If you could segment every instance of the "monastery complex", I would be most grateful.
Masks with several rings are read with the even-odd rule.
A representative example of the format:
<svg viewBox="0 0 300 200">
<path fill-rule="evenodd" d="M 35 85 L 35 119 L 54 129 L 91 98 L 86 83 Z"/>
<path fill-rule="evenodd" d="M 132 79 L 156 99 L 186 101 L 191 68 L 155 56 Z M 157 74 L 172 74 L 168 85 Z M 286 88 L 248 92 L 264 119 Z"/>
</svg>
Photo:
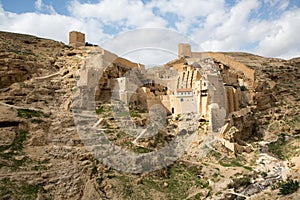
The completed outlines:
<svg viewBox="0 0 300 200">
<path fill-rule="evenodd" d="M 250 91 L 254 90 L 255 80 L 255 71 L 243 64 L 234 60 L 222 53 L 204 52 L 192 52 L 190 44 L 178 44 L 178 58 L 165 64 L 164 66 L 156 67 L 152 69 L 145 69 L 144 65 L 127 60 L 100 48 L 94 48 L 98 53 L 96 58 L 88 60 L 79 72 L 80 79 L 77 84 L 80 89 L 88 91 L 91 96 L 95 96 L 96 105 L 105 102 L 122 102 L 128 105 L 140 106 L 144 109 L 149 111 L 153 105 L 159 105 L 163 106 L 169 115 L 178 116 L 184 114 L 193 114 L 198 117 L 209 122 L 208 131 L 212 133 L 219 133 L 219 139 L 226 147 L 235 152 L 251 151 L 249 147 L 243 143 L 243 137 L 251 135 L 252 129 L 245 127 L 240 127 L 236 122 L 240 120 L 245 121 L 251 115 L 249 106 L 253 105 L 254 101 Z M 70 45 L 76 48 L 85 45 L 85 38 L 84 34 L 77 32 L 70 32 Z M 88 108 L 87 99 L 82 99 L 82 106 Z"/>
</svg>

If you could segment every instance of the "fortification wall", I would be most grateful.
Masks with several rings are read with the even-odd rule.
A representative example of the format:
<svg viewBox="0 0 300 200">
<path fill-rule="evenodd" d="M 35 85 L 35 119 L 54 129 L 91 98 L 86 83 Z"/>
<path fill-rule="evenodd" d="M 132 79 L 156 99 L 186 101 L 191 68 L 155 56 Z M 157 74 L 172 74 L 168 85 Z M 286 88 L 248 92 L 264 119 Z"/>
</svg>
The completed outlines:
<svg viewBox="0 0 300 200">
<path fill-rule="evenodd" d="M 106 67 L 113 63 L 118 57 L 117 55 L 103 49 L 102 48 L 103 60 L 103 66 Z"/>
<path fill-rule="evenodd" d="M 253 83 L 255 80 L 255 70 L 251 69 L 244 64 L 237 61 L 221 53 L 209 52 L 208 52 L 204 54 L 206 54 L 210 57 L 212 57 L 218 61 L 221 62 L 226 65 L 232 68 L 237 71 L 243 72 L 246 78 L 250 79 Z"/>
<path fill-rule="evenodd" d="M 192 58 L 198 58 L 202 60 L 207 58 L 211 58 L 210 57 L 209 53 L 205 52 L 192 52 Z"/>
<path fill-rule="evenodd" d="M 142 65 L 143 67 L 143 65 L 136 63 L 130 61 L 121 57 L 118 57 L 114 62 L 114 63 L 119 65 L 121 66 L 125 66 L 131 68 L 141 68 Z"/>
</svg>

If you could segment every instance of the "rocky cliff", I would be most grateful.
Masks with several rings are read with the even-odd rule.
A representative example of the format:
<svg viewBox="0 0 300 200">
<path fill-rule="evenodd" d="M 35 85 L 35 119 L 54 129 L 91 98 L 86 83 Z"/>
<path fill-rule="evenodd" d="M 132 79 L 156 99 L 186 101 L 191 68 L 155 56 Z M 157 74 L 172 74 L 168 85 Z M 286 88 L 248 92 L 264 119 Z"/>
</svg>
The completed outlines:
<svg viewBox="0 0 300 200">
<path fill-rule="evenodd" d="M 203 158 L 190 161 L 186 155 L 170 166 L 152 173 L 132 175 L 122 173 L 101 164 L 85 148 L 76 130 L 72 113 L 72 96 L 76 92 L 77 72 L 84 64 L 88 56 L 98 54 L 99 50 L 95 47 L 85 47 L 74 49 L 56 41 L 19 34 L 0 32 L 0 199 L 234 199 L 248 197 L 260 199 L 297 199 L 299 192 L 287 196 L 279 195 L 279 181 L 287 179 L 299 180 L 300 156 L 299 144 L 300 124 L 299 94 L 300 90 L 299 76 L 300 64 L 299 59 L 285 60 L 269 58 L 243 53 L 224 53 L 234 59 L 256 70 L 255 105 L 252 109 L 252 113 L 257 120 L 256 124 L 248 123 L 246 118 L 239 118 L 241 123 L 247 124 L 246 129 L 260 134 L 250 138 L 240 137 L 250 143 L 254 151 L 240 155 L 234 155 L 217 143 L 209 153 Z M 124 139 L 123 135 L 115 134 L 113 140 L 120 136 L 125 149 L 133 146 L 135 151 L 142 153 L 145 149 L 138 147 Z M 109 125 L 110 117 L 108 109 L 109 105 L 103 105 L 99 110 Z M 160 137 L 166 141 L 171 138 Z M 195 141 L 193 145 L 197 145 L 199 141 Z M 140 116 L 135 112 L 136 119 Z M 145 146 L 152 146 L 149 142 Z M 272 177 L 281 177 L 278 180 Z"/>
</svg>

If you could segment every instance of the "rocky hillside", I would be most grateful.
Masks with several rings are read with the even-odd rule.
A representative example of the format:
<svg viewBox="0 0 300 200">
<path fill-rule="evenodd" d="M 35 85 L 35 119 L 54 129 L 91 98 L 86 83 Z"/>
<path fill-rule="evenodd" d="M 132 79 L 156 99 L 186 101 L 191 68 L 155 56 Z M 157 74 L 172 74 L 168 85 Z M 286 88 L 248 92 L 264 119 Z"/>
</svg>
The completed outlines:
<svg viewBox="0 0 300 200">
<path fill-rule="evenodd" d="M 253 152 L 234 155 L 221 145 L 217 143 L 205 157 L 190 161 L 186 155 L 172 165 L 161 170 L 149 173 L 132 175 L 119 172 L 103 165 L 86 150 L 76 131 L 72 113 L 72 96 L 76 91 L 77 71 L 85 64 L 84 59 L 91 55 L 97 55 L 100 51 L 95 47 L 83 47 L 79 49 L 73 49 L 61 43 L 32 36 L 10 33 L 0 32 L 0 199 L 225 199 L 299 199 L 299 191 L 286 195 L 278 194 L 284 184 L 291 188 L 289 180 L 300 180 L 300 107 L 299 99 L 300 87 L 299 78 L 300 72 L 299 59 L 285 60 L 269 58 L 243 53 L 227 53 L 233 58 L 257 70 L 257 84 L 255 90 L 255 96 L 256 106 L 252 108 L 257 121 L 256 128 L 262 138 L 249 138 L 249 142 L 253 148 Z M 118 137 L 122 139 L 121 146 L 143 154 L 145 149 L 136 146 L 121 135 L 110 132 L 110 137 L 118 144 Z M 98 109 L 98 114 L 110 121 L 109 105 L 103 105 Z M 161 137 L 161 144 L 171 138 Z M 140 113 L 133 113 L 138 118 Z"/>
<path fill-rule="evenodd" d="M 1 67 L 0 72 L 0 88 L 9 86 L 13 83 L 31 79 L 33 77 L 40 76 L 48 73 L 57 71 L 58 69 L 54 64 L 65 44 L 50 40 L 38 38 L 33 36 L 17 34 L 5 32 L 0 32 L 0 63 Z"/>
<path fill-rule="evenodd" d="M 267 58 L 245 53 L 226 53 L 231 57 L 238 61 L 242 62 L 248 66 L 256 70 L 257 83 L 255 90 L 257 116 L 260 122 L 259 128 L 264 131 L 264 135 L 267 137 L 273 134 L 289 134 L 291 135 L 300 133 L 300 123 L 299 119 L 300 111 L 300 82 L 299 84 L 300 76 L 300 65 L 299 58 L 289 60 L 285 60 L 274 58 Z"/>
</svg>

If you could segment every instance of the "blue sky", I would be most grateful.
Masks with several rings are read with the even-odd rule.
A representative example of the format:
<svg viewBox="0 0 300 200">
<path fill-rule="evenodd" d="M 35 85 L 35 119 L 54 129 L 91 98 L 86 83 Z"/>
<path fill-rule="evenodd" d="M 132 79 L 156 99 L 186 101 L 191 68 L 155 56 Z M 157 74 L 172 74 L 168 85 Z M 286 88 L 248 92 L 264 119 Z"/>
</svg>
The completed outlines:
<svg viewBox="0 0 300 200">
<path fill-rule="evenodd" d="M 246 51 L 264 56 L 285 58 L 300 57 L 300 42 L 299 38 L 300 24 L 300 0 L 188 0 L 184 1 L 178 0 L 70 0 L 63 1 L 58 0 L 0 0 L 0 30 L 31 34 L 68 43 L 68 31 L 77 30 L 85 33 L 89 42 L 101 45 L 122 33 L 137 29 L 150 28 L 157 28 L 174 32 L 191 40 L 198 44 L 195 51 Z M 128 35 L 125 41 L 121 41 L 122 45 L 132 45 L 132 43 L 141 43 L 141 40 L 152 39 L 157 43 L 162 42 L 164 38 L 163 34 L 149 36 L 145 32 L 142 36 Z M 173 42 L 182 42 L 176 36 Z M 116 51 L 113 48 L 108 50 Z"/>
</svg>

